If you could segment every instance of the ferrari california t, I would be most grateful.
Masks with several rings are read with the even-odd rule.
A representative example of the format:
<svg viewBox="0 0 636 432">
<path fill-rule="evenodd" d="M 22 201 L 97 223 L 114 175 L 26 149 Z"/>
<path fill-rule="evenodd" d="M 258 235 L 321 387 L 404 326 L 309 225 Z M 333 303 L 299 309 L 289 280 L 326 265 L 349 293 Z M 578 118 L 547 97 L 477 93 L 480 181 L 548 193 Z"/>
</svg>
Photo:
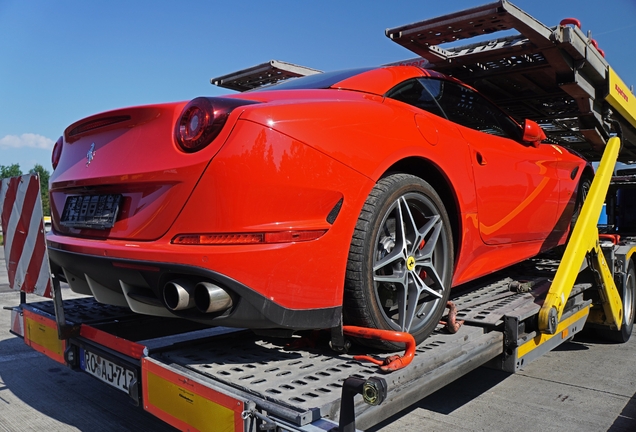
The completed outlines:
<svg viewBox="0 0 636 432">
<path fill-rule="evenodd" d="M 331 72 L 288 80 L 253 91 L 221 97 L 199 97 L 191 101 L 126 108 L 91 116 L 69 126 L 53 148 L 50 193 L 53 228 L 47 237 L 53 272 L 77 292 L 94 296 L 98 302 L 124 306 L 142 314 L 180 317 L 208 324 L 274 330 L 282 334 L 304 329 L 332 328 L 343 324 L 408 331 L 420 342 L 435 328 L 444 310 L 451 288 L 508 266 L 565 243 L 577 206 L 577 197 L 593 175 L 585 161 L 564 148 L 546 142 L 540 126 L 531 120 L 515 121 L 472 88 L 442 74 L 412 66 L 391 66 Z"/>
</svg>

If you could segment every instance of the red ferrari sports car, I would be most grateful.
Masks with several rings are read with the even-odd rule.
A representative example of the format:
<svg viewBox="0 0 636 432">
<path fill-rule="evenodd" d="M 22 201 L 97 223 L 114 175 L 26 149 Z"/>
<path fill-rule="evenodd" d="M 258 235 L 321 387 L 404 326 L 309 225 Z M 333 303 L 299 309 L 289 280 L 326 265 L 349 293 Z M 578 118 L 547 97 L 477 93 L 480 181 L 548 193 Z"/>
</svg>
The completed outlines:
<svg viewBox="0 0 636 432">
<path fill-rule="evenodd" d="M 198 97 L 193 101 L 126 108 L 92 116 L 70 125 L 55 145 L 50 191 L 53 228 L 47 237 L 53 272 L 77 292 L 92 295 L 100 302 L 128 307 L 141 314 L 181 317 L 208 324 L 291 331 L 338 327 L 341 323 L 411 332 L 419 343 L 434 329 L 444 310 L 451 287 L 496 271 L 564 243 L 577 205 L 576 198 L 594 173 L 582 158 L 557 145 L 540 143 L 546 136 L 534 121 L 516 122 L 472 88 L 436 72 L 412 66 L 390 66 L 323 73 L 290 80 L 253 91 L 221 97 Z"/>
</svg>

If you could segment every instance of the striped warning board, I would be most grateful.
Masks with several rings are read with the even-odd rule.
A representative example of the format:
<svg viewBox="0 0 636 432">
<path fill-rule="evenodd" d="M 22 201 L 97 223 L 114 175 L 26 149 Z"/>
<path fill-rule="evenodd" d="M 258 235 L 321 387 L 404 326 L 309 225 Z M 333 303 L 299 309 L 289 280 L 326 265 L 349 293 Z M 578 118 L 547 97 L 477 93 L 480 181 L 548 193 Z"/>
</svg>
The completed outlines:
<svg viewBox="0 0 636 432">
<path fill-rule="evenodd" d="M 10 331 L 19 336 L 24 337 L 24 317 L 22 313 L 21 308 L 16 307 L 11 310 L 11 326 Z"/>
<path fill-rule="evenodd" d="M 3 179 L 0 188 L 0 198 L 1 222 L 3 229 L 5 258 L 8 274 L 9 284 L 12 289 L 36 294 L 50 298 L 52 285 L 50 273 L 49 262 L 45 241 L 39 178 L 35 173 L 18 177 Z"/>
</svg>

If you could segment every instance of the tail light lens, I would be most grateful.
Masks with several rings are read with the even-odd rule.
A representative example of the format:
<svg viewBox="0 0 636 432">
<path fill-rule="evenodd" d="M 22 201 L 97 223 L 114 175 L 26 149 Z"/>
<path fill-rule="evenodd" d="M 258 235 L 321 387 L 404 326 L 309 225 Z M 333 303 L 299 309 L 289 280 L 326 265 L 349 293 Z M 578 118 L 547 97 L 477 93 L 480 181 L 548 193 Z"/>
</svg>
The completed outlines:
<svg viewBox="0 0 636 432">
<path fill-rule="evenodd" d="M 258 103 L 253 101 L 233 99 L 198 97 L 189 102 L 183 110 L 175 128 L 175 138 L 181 149 L 187 152 L 195 152 L 204 148 L 213 141 L 222 129 L 229 115 L 233 109 L 239 106 L 256 103 Z"/>
<path fill-rule="evenodd" d="M 61 156 L 63 143 L 63 137 L 61 136 L 57 141 L 54 146 L 52 153 L 51 159 L 53 170 L 55 170 L 59 162 Z"/>
</svg>

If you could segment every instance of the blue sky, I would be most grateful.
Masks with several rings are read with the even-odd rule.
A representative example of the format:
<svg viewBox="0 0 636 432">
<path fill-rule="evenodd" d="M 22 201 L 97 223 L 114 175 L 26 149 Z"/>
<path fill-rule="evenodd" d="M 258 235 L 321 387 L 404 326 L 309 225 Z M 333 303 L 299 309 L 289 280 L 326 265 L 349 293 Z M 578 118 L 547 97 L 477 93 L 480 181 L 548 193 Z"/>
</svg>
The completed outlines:
<svg viewBox="0 0 636 432">
<path fill-rule="evenodd" d="M 489 0 L 419 1 L 287 1 L 164 1 L 160 0 L 58 1 L 0 0 L 0 165 L 18 163 L 25 173 L 37 162 L 50 170 L 50 154 L 53 144 L 70 123 L 95 113 L 125 106 L 190 99 L 202 95 L 219 95 L 228 92 L 210 85 L 210 78 L 272 59 L 282 60 L 324 70 L 376 65 L 413 57 L 412 53 L 393 43 L 384 34 L 384 29 L 483 4 Z M 636 0 L 581 1 L 577 0 L 518 0 L 513 2 L 548 26 L 556 25 L 563 17 L 575 17 L 581 20 L 584 31 L 591 30 L 610 63 L 628 85 L 636 85 Z"/>
</svg>

